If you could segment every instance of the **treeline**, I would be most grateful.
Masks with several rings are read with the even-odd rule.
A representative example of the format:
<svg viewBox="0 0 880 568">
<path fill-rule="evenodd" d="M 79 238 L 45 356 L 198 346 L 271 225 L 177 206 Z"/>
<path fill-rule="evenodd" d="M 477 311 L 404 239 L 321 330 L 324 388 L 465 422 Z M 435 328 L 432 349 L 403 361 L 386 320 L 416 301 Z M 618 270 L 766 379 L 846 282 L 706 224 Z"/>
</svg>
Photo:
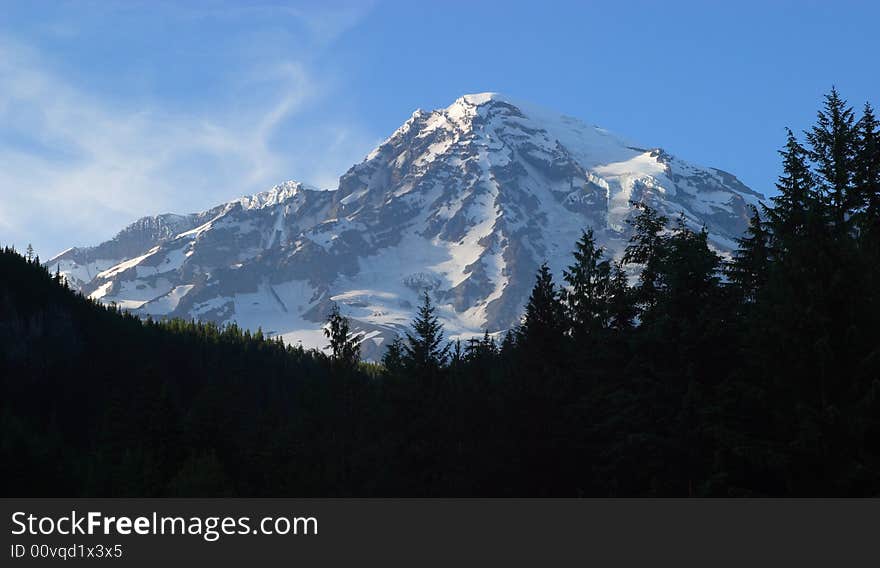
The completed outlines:
<svg viewBox="0 0 880 568">
<path fill-rule="evenodd" d="M 869 104 L 858 117 L 834 89 L 802 142 L 791 131 L 781 153 L 784 167 L 772 202 L 753 210 L 750 229 L 731 258 L 722 258 L 708 246 L 707 234 L 638 203 L 630 243 L 619 263 L 607 258 L 588 230 L 576 245 L 571 265 L 556 281 L 545 265 L 538 274 L 521 325 L 497 341 L 488 335 L 465 342 L 448 343 L 427 295 L 408 335 L 390 345 L 380 366 L 359 362 L 358 342 L 337 310 L 328 323 L 329 354 L 301 349 L 236 328 L 181 321 L 144 321 L 75 295 L 38 263 L 7 250 L 0 255 L 0 388 L 0 470 L 6 495 L 487 496 L 878 495 L 880 481 L 880 128 Z"/>
</svg>

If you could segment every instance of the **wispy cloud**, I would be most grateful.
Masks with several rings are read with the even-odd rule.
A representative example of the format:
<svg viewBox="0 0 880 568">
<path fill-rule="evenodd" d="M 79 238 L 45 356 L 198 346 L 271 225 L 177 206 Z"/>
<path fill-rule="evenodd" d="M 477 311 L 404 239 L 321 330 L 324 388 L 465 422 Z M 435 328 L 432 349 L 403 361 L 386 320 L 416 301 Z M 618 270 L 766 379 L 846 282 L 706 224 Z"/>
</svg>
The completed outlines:
<svg viewBox="0 0 880 568">
<path fill-rule="evenodd" d="M 296 58 L 272 62 L 269 66 L 256 66 L 240 76 L 239 92 L 257 91 L 261 96 L 242 97 L 233 104 L 211 105 L 203 112 L 171 110 L 160 102 L 134 103 L 105 96 L 60 76 L 34 47 L 0 35 L 0 242 L 33 243 L 45 258 L 67 246 L 96 243 L 113 235 L 123 224 L 143 215 L 168 211 L 187 212 L 199 210 L 235 196 L 256 192 L 290 177 L 328 188 L 349 164 L 363 156 L 376 139 L 353 121 L 297 124 L 301 116 L 323 100 L 335 85 L 335 78 L 324 76 Z M 351 24 L 344 20 L 320 32 L 325 35 Z"/>
<path fill-rule="evenodd" d="M 305 25 L 308 30 L 310 38 L 318 45 L 328 45 L 359 22 L 375 5 L 375 0 L 358 0 L 354 2 L 321 2 L 322 9 L 316 9 L 315 5 L 308 6 L 294 5 L 287 1 L 246 3 L 218 1 L 204 5 L 187 7 L 179 2 L 170 2 L 178 15 L 196 19 L 216 18 L 231 19 L 249 18 L 254 16 L 287 17 L 293 18 Z"/>
</svg>

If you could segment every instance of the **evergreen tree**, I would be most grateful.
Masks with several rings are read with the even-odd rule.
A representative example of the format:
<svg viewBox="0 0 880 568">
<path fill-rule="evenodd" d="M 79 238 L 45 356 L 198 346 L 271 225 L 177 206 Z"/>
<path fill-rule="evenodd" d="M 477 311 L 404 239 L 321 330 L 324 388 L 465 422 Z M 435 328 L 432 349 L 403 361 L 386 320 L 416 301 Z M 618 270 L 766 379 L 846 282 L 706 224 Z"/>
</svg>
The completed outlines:
<svg viewBox="0 0 880 568">
<path fill-rule="evenodd" d="M 478 365 L 487 365 L 491 363 L 498 354 L 498 347 L 493 339 L 486 330 L 483 337 L 472 337 L 467 342 L 464 351 L 464 358 L 467 363 Z"/>
<path fill-rule="evenodd" d="M 465 359 L 465 352 L 461 345 L 461 339 L 457 339 L 451 344 L 451 348 L 449 358 L 450 366 L 456 370 L 459 370 Z"/>
<path fill-rule="evenodd" d="M 540 354 L 545 358 L 552 358 L 554 353 L 559 351 L 563 343 L 568 325 L 560 295 L 548 266 L 545 261 L 541 266 L 539 270 L 525 310 L 523 321 L 518 333 L 519 337 L 518 342 L 531 354 Z"/>
<path fill-rule="evenodd" d="M 34 258 L 34 250 L 33 245 L 29 243 L 27 246 L 26 250 L 26 254 L 25 256 L 28 262 L 33 262 Z"/>
<path fill-rule="evenodd" d="M 706 307 L 706 303 L 712 300 L 711 296 L 716 292 L 720 281 L 718 271 L 721 258 L 708 247 L 708 230 L 704 227 L 699 231 L 693 231 L 685 225 L 684 219 L 680 217 L 678 225 L 670 237 L 665 240 L 665 250 L 662 257 L 660 276 L 661 288 L 667 311 L 673 310 L 675 317 L 693 317 Z"/>
<path fill-rule="evenodd" d="M 487 328 L 482 338 L 476 342 L 476 348 L 481 355 L 485 357 L 490 357 L 497 355 L 498 349 L 494 339 L 490 335 Z"/>
<path fill-rule="evenodd" d="M 853 178 L 854 191 L 858 205 L 862 208 L 866 228 L 870 227 L 875 232 L 880 233 L 880 126 L 870 103 L 865 103 L 863 115 L 857 126 L 857 139 Z"/>
<path fill-rule="evenodd" d="M 812 147 L 808 157 L 816 164 L 822 191 L 832 206 L 835 222 L 842 227 L 847 213 L 850 213 L 855 205 L 850 194 L 851 190 L 852 165 L 854 157 L 856 131 L 854 127 L 854 115 L 852 109 L 833 86 L 831 92 L 825 96 L 824 108 L 817 113 L 817 122 L 807 134 L 807 139 Z"/>
<path fill-rule="evenodd" d="M 518 338 L 522 328 L 513 328 L 504 333 L 499 349 L 503 357 L 508 358 L 514 351 L 516 347 Z"/>
<path fill-rule="evenodd" d="M 470 361 L 476 360 L 480 356 L 481 350 L 481 339 L 477 337 L 472 337 L 467 340 L 464 350 L 465 358 Z"/>
<path fill-rule="evenodd" d="M 642 305 L 644 311 L 649 312 L 656 304 L 658 298 L 660 281 L 660 275 L 665 258 L 666 248 L 666 237 L 665 232 L 668 219 L 646 204 L 638 202 L 631 203 L 639 212 L 634 218 L 628 221 L 634 231 L 627 246 L 622 260 L 624 264 L 634 263 L 641 265 L 641 271 L 639 277 L 639 284 L 635 292 L 637 302 Z"/>
<path fill-rule="evenodd" d="M 389 344 L 382 358 L 382 363 L 387 373 L 394 375 L 401 373 L 403 371 L 404 353 L 404 344 L 402 339 L 398 336 Z"/>
<path fill-rule="evenodd" d="M 777 253 L 783 253 L 790 243 L 804 236 L 808 216 L 816 214 L 820 207 L 815 190 L 815 180 L 807 162 L 808 153 L 798 141 L 790 129 L 786 129 L 787 137 L 785 148 L 779 152 L 783 161 L 783 172 L 776 184 L 779 194 L 771 198 L 773 206 L 765 208 Z"/>
<path fill-rule="evenodd" d="M 770 236 L 757 208 L 751 205 L 752 213 L 746 235 L 738 239 L 738 248 L 734 253 L 732 261 L 728 264 L 726 272 L 731 284 L 738 289 L 743 300 L 748 303 L 754 303 L 757 299 L 758 293 L 765 284 L 769 276 L 770 263 L 769 240 Z"/>
<path fill-rule="evenodd" d="M 349 319 L 341 315 L 338 305 L 334 304 L 328 319 L 328 324 L 324 330 L 325 336 L 329 339 L 332 359 L 344 368 L 353 368 L 358 364 L 360 357 L 360 346 L 359 337 L 351 333 Z"/>
<path fill-rule="evenodd" d="M 567 307 L 575 335 L 592 335 L 606 328 L 608 318 L 611 271 L 610 261 L 603 258 L 604 250 L 596 245 L 593 230 L 589 230 L 583 233 L 573 253 L 575 262 L 564 271 L 564 279 L 569 288 L 564 294 Z"/>
<path fill-rule="evenodd" d="M 412 324 L 412 332 L 407 332 L 407 341 L 404 347 L 404 365 L 418 373 L 439 371 L 447 362 L 450 346 L 443 343 L 443 328 L 436 314 L 436 309 L 432 304 L 429 294 L 425 290 L 422 303 Z"/>
<path fill-rule="evenodd" d="M 613 264 L 612 272 L 609 282 L 609 302 L 608 307 L 609 327 L 614 330 L 620 332 L 631 329 L 637 313 L 636 307 L 633 301 L 633 295 L 628 283 L 628 276 L 621 261 Z"/>
<path fill-rule="evenodd" d="M 488 352 L 494 354 L 497 350 L 496 344 L 494 338 L 491 337 L 487 329 L 485 329 L 483 337 L 481 343 L 482 348 Z"/>
</svg>

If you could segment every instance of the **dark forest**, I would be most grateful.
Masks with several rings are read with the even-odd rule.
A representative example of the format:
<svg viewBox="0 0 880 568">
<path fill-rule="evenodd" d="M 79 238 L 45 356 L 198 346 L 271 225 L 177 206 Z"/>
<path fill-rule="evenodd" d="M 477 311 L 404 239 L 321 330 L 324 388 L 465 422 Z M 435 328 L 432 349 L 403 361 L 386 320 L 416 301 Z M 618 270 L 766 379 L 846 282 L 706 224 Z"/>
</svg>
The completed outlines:
<svg viewBox="0 0 880 568">
<path fill-rule="evenodd" d="M 563 275 L 540 270 L 519 327 L 496 339 L 487 335 L 464 342 L 448 342 L 427 294 L 409 333 L 391 345 L 380 363 L 360 361 L 358 339 L 338 311 L 329 316 L 327 353 L 295 347 L 237 327 L 177 320 L 146 321 L 78 295 L 34 255 L 7 248 L 0 254 L 0 474 L 5 496 L 605 496 L 874 496 L 880 494 L 880 129 L 870 104 L 855 112 L 834 89 L 826 96 L 815 124 L 800 136 L 790 131 L 780 152 L 783 166 L 774 197 L 751 215 L 750 227 L 729 259 L 709 248 L 706 233 L 660 215 L 646 203 L 636 204 L 631 240 L 620 263 L 606 256 L 586 229 Z"/>
</svg>

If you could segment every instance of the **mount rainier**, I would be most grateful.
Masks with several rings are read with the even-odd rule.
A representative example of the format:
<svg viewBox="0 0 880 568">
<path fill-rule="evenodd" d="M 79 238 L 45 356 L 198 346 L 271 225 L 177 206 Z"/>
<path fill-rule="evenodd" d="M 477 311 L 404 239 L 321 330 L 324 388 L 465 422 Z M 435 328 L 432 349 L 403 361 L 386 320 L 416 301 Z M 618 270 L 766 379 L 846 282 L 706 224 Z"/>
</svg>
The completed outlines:
<svg viewBox="0 0 880 568">
<path fill-rule="evenodd" d="M 311 347 L 325 346 L 321 327 L 334 302 L 364 336 L 364 356 L 376 358 L 388 341 L 408 326 L 423 290 L 430 291 L 449 337 L 468 337 L 507 329 L 517 323 L 540 264 L 546 260 L 556 276 L 571 260 L 571 250 L 584 229 L 591 227 L 611 255 L 620 256 L 627 240 L 631 201 L 645 201 L 673 219 L 681 215 L 689 226 L 709 228 L 711 245 L 723 252 L 732 249 L 748 222 L 748 206 L 764 199 L 726 171 L 691 165 L 657 148 L 642 148 L 600 128 L 490 93 L 463 96 L 443 110 L 417 111 L 386 140 L 340 178 L 336 189 L 319 190 L 291 180 L 266 191 L 190 215 L 167 214 L 139 219 L 110 240 L 94 247 L 68 249 L 46 263 L 53 270 L 57 267 L 71 286 L 102 302 L 112 303 L 141 316 L 175 316 L 237 324 Z"/>
</svg>

